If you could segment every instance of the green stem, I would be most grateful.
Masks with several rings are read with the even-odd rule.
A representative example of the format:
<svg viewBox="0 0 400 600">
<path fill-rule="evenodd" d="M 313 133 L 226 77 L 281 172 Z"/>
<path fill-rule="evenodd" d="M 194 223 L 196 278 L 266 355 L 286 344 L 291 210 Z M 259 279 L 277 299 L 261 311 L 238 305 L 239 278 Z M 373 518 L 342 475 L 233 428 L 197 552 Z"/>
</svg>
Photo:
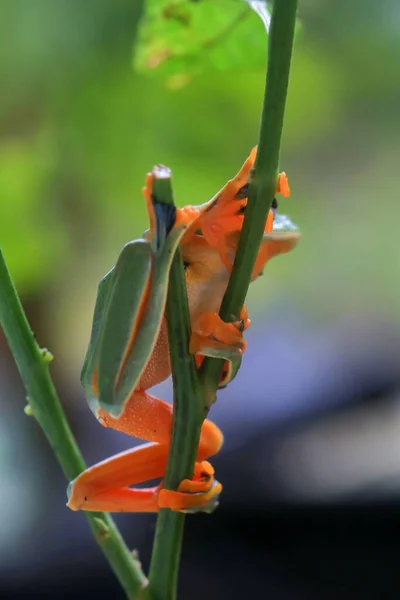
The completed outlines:
<svg viewBox="0 0 400 600">
<path fill-rule="evenodd" d="M 280 149 L 295 28 L 297 0 L 275 0 L 274 3 L 269 35 L 267 74 L 257 154 L 254 171 L 251 178 L 249 194 L 245 217 L 232 273 L 220 310 L 220 316 L 225 321 L 237 320 L 245 300 L 263 233 L 266 220 L 275 194 L 278 174 Z M 223 361 L 214 359 L 205 359 L 202 366 L 201 375 L 205 388 L 206 400 L 209 407 L 215 400 L 215 392 L 219 379 Z"/>
<path fill-rule="evenodd" d="M 267 77 L 258 150 L 254 173 L 252 177 L 246 215 L 230 282 L 221 307 L 221 318 L 226 321 L 237 319 L 244 302 L 264 230 L 264 226 L 275 192 L 278 173 L 279 153 L 294 33 L 297 0 L 281 0 L 275 3 L 271 24 Z M 190 324 L 182 260 L 179 252 L 175 257 L 171 271 L 167 307 L 167 315 L 174 388 L 174 413 L 173 430 L 165 484 L 166 489 L 175 489 L 181 480 L 191 476 L 199 440 L 201 424 L 204 418 L 204 399 L 209 407 L 214 401 L 223 361 L 212 359 L 205 359 L 199 382 L 193 359 L 189 356 Z M 158 520 L 149 577 L 149 584 L 146 593 L 151 600 L 174 600 L 176 596 L 176 585 L 183 531 L 184 515 L 161 509 Z M 172 204 L 172 190 L 169 179 L 156 178 L 153 191 L 157 199 Z"/>
<path fill-rule="evenodd" d="M 188 353 L 191 330 L 183 263 L 180 249 L 178 249 L 173 260 L 170 276 L 166 312 L 174 394 L 173 428 L 167 468 L 164 484 L 165 489 L 175 490 L 183 479 L 192 477 L 194 464 L 199 443 L 201 427 L 204 417 L 201 387 L 193 356 Z M 158 517 L 149 575 L 149 584 L 146 590 L 146 597 L 156 600 L 175 600 L 184 524 L 184 514 L 161 508 Z M 155 168 L 153 172 L 155 176 L 153 187 L 153 193 L 157 200 L 173 205 L 173 196 L 169 170 Z"/>
<path fill-rule="evenodd" d="M 27 391 L 29 404 L 28 414 L 32 414 L 43 430 L 67 479 L 73 481 L 85 468 L 85 464 L 67 421 L 50 376 L 48 366 L 52 357 L 50 353 L 40 349 L 30 328 L 15 288 L 0 249 L 0 321 Z M 85 513 L 95 539 L 102 550 L 125 591 L 128 597 L 132 600 L 139 598 L 142 589 L 146 583 L 146 579 L 141 570 L 140 565 L 127 548 L 111 517 L 104 513 Z"/>
</svg>

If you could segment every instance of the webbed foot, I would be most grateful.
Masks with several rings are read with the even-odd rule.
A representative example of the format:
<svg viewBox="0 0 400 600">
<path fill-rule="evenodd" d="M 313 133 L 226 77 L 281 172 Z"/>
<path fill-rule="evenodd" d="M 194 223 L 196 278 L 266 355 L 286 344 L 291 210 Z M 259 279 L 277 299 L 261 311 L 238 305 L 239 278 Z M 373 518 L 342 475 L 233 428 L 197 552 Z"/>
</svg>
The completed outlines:
<svg viewBox="0 0 400 600">
<path fill-rule="evenodd" d="M 175 511 L 187 513 L 205 512 L 210 513 L 218 506 L 218 497 L 222 490 L 222 485 L 214 479 L 214 468 L 207 461 L 195 462 L 194 474 L 192 479 L 184 479 L 180 484 L 177 491 L 168 490 L 163 488 L 160 489 L 158 497 L 158 504 L 160 508 L 169 508 Z"/>
<path fill-rule="evenodd" d="M 243 354 L 247 345 L 242 334 L 246 330 L 250 323 L 246 307 L 243 307 L 238 321 L 232 322 L 224 322 L 217 313 L 210 312 L 203 315 L 200 319 L 196 328 L 192 333 L 190 344 L 190 353 L 230 359 Z"/>
</svg>

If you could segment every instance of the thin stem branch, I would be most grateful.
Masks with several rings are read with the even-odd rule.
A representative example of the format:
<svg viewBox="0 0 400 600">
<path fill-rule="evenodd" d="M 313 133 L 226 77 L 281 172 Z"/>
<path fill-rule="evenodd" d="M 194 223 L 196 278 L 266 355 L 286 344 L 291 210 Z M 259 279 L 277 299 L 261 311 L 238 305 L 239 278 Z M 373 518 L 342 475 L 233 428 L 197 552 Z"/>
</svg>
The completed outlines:
<svg viewBox="0 0 400 600">
<path fill-rule="evenodd" d="M 73 481 L 85 468 L 85 464 L 65 416 L 49 373 L 49 363 L 52 357 L 48 351 L 40 349 L 31 330 L 6 265 L 3 255 L 0 249 L 0 321 L 28 394 L 29 409 L 28 413 L 33 415 L 43 430 L 67 479 Z M 142 589 L 146 583 L 146 579 L 141 570 L 140 564 L 130 553 L 112 519 L 108 514 L 97 512 L 85 513 L 94 537 L 107 559 L 130 600 L 138 599 Z"/>
<path fill-rule="evenodd" d="M 297 0 L 274 0 L 269 36 L 267 74 L 257 154 L 254 171 L 251 178 L 249 194 L 245 217 L 231 277 L 220 310 L 220 317 L 226 321 L 232 321 L 238 318 L 246 296 L 263 233 L 266 220 L 275 193 L 278 175 L 280 148 L 294 36 L 297 6 Z M 223 363 L 220 359 L 204 359 L 201 371 L 208 407 L 215 401 L 216 391 Z"/>
<path fill-rule="evenodd" d="M 180 249 L 178 248 L 171 267 L 166 313 L 174 393 L 173 427 L 167 468 L 164 484 L 165 489 L 176 490 L 182 479 L 191 478 L 200 437 L 201 427 L 204 417 L 201 387 L 193 356 L 188 353 L 191 330 L 183 263 Z M 161 508 L 158 517 L 149 575 L 149 584 L 146 590 L 146 597 L 156 600 L 174 600 L 176 596 L 177 578 L 179 566 L 184 524 L 184 514 Z M 153 169 L 155 177 L 153 184 L 153 193 L 157 200 L 169 204 L 173 204 L 173 197 L 170 174 L 166 177 L 161 176 L 167 169 Z"/>
</svg>

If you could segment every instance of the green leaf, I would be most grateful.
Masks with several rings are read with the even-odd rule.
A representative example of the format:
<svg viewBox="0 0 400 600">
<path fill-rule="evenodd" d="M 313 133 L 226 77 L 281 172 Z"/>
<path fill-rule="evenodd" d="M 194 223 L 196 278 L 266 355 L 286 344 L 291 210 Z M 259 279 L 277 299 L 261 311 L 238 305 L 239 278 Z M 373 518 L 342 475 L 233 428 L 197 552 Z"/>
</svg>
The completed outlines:
<svg viewBox="0 0 400 600">
<path fill-rule="evenodd" d="M 195 2 L 187 0 L 148 0 L 146 10 L 139 28 L 138 43 L 135 50 L 134 64 L 137 71 L 161 76 L 167 79 L 169 84 L 176 87 L 182 85 L 204 70 L 248 70 L 264 67 L 266 58 L 266 35 L 264 26 L 245 0 L 199 0 Z"/>
</svg>

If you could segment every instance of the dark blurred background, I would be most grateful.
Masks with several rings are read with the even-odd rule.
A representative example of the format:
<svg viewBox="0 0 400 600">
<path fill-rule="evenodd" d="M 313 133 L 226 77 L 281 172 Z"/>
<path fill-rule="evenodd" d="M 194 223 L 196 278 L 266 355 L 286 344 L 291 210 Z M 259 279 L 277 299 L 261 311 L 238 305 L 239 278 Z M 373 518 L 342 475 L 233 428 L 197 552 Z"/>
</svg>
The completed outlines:
<svg viewBox="0 0 400 600">
<path fill-rule="evenodd" d="M 398 223 L 400 219 L 398 183 L 400 80 L 400 4 L 395 0 L 300 0 L 300 26 L 293 62 L 280 167 L 289 174 L 293 197 L 280 205 L 300 227 L 304 236 L 296 252 L 273 261 L 249 292 L 248 303 L 252 324 L 248 334 L 249 345 L 239 377 L 220 396 L 210 415 L 226 433 L 223 452 L 212 461 L 225 488 L 219 509 L 211 516 L 188 517 L 180 581 L 182 599 L 259 597 L 273 600 L 376 599 L 399 598 L 400 514 L 400 351 Z M 238 169 L 257 139 L 264 80 L 264 70 L 205 72 L 181 89 L 171 91 L 164 81 L 133 73 L 132 52 L 142 3 L 137 0 L 1 0 L 0 13 L 0 242 L 39 343 L 55 353 L 51 372 L 89 465 L 133 444 L 131 439 L 100 427 L 88 409 L 78 379 L 88 339 L 97 283 L 112 265 L 125 241 L 139 236 L 147 226 L 141 189 L 146 171 L 159 162 L 172 166 L 177 202 L 183 204 L 207 201 Z M 37 423 L 24 415 L 25 393 L 4 339 L 0 334 L 0 598 L 71 597 L 124 597 L 90 535 L 84 517 L 65 508 L 65 481 Z M 124 515 L 116 518 L 130 547 L 139 549 L 144 566 L 148 566 L 155 516 Z M 158 389 L 163 398 L 171 398 L 170 381 Z"/>
</svg>

